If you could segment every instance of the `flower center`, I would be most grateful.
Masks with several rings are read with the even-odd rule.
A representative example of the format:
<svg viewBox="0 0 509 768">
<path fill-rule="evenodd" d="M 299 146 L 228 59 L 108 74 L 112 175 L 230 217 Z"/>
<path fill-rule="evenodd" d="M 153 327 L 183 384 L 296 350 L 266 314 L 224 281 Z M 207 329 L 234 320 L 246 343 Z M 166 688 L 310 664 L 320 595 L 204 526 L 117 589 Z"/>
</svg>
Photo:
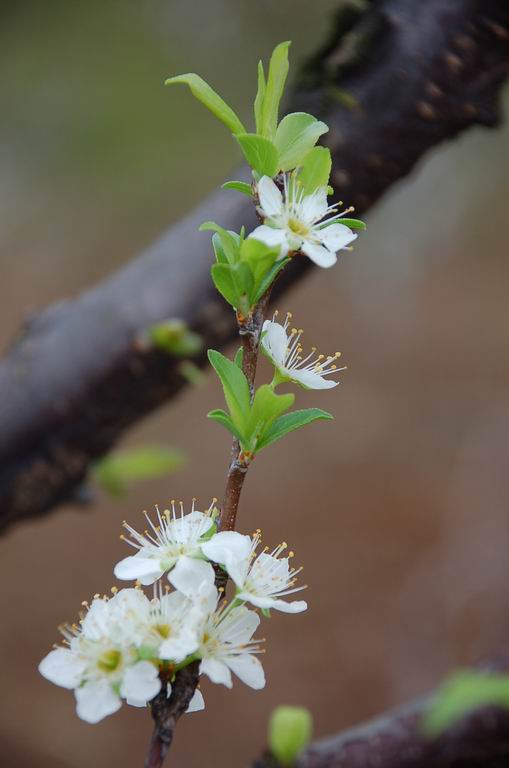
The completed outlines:
<svg viewBox="0 0 509 768">
<path fill-rule="evenodd" d="M 309 234 L 310 231 L 308 227 L 296 218 L 288 218 L 288 226 L 291 232 L 299 236 L 303 237 Z"/>
<path fill-rule="evenodd" d="M 155 630 L 162 638 L 166 639 L 170 636 L 171 630 L 170 625 L 168 624 L 158 624 L 154 626 Z"/>
<path fill-rule="evenodd" d="M 97 666 L 103 671 L 108 672 L 114 671 L 118 666 L 121 660 L 121 652 L 117 650 L 112 649 L 104 652 L 99 658 L 97 662 Z"/>
</svg>

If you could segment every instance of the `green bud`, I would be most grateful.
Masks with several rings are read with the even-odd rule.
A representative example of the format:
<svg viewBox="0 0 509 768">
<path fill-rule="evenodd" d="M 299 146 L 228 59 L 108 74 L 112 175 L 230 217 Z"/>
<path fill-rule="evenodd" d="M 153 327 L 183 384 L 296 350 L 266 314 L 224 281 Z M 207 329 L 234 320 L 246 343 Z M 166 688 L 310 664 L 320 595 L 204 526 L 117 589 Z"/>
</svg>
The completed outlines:
<svg viewBox="0 0 509 768">
<path fill-rule="evenodd" d="M 178 357 L 193 356 L 200 352 L 203 346 L 201 336 L 189 330 L 185 322 L 179 319 L 174 319 L 165 321 L 154 326 L 149 331 L 150 338 L 153 344 L 160 349 L 168 353 Z"/>
<path fill-rule="evenodd" d="M 293 765 L 298 756 L 308 744 L 312 735 L 312 716 L 307 708 L 286 706 L 282 706 L 275 709 L 272 713 L 269 724 L 269 748 L 280 763 L 285 766 Z"/>
</svg>

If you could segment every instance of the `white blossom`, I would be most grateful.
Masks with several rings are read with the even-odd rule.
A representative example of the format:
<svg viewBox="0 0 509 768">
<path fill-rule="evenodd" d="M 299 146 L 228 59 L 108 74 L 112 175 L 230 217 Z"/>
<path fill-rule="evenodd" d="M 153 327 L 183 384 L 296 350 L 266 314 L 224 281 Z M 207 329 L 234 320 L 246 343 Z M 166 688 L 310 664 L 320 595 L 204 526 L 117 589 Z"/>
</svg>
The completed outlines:
<svg viewBox="0 0 509 768">
<path fill-rule="evenodd" d="M 140 660 L 135 648 L 129 640 L 129 628 L 119 624 L 118 606 L 115 601 L 96 597 L 81 625 L 64 626 L 61 630 L 68 647 L 57 647 L 46 656 L 39 665 L 39 671 L 46 678 L 55 684 L 75 691 L 77 715 L 85 721 L 95 723 L 120 709 L 122 697 L 139 706 L 144 705 L 159 692 L 161 686 L 158 667 L 148 660 Z"/>
<path fill-rule="evenodd" d="M 203 617 L 203 601 L 193 600 L 178 591 L 164 593 L 159 581 L 155 590 L 153 599 L 149 600 L 140 589 L 124 589 L 118 592 L 110 602 L 116 610 L 125 635 L 131 643 L 153 657 L 178 663 L 194 653 L 198 646 L 198 628 Z"/>
<path fill-rule="evenodd" d="M 261 620 L 257 614 L 243 606 L 232 607 L 232 604 L 220 606 L 217 610 L 213 610 L 217 602 L 217 590 L 209 594 L 209 604 L 211 611 L 202 626 L 198 654 L 201 658 L 200 673 L 207 675 L 212 682 L 232 687 L 232 671 L 244 683 L 255 690 L 265 687 L 265 675 L 261 664 L 256 655 L 262 653 L 258 641 L 251 639 Z"/>
<path fill-rule="evenodd" d="M 141 534 L 124 521 L 124 526 L 132 538 L 122 537 L 125 541 L 138 550 L 137 554 L 125 558 L 115 565 L 114 575 L 121 580 L 137 580 L 144 585 L 150 585 L 157 581 L 164 573 L 168 573 L 168 578 L 175 588 L 187 595 L 195 593 L 204 582 L 212 587 L 214 580 L 214 572 L 210 564 L 204 559 L 201 548 L 203 542 L 210 538 L 212 528 L 214 524 L 212 516 L 215 500 L 205 514 L 194 509 L 194 500 L 190 514 L 184 514 L 182 502 L 178 514 L 174 502 L 171 503 L 171 510 L 166 510 L 161 514 L 157 508 L 157 522 L 156 526 L 145 512 L 150 529 Z"/>
<path fill-rule="evenodd" d="M 236 586 L 236 599 L 248 602 L 261 609 L 274 609 L 289 613 L 297 613 L 306 610 L 308 604 L 304 601 L 287 602 L 282 598 L 301 590 L 306 587 L 295 587 L 296 577 L 302 569 L 290 569 L 289 560 L 293 555 L 291 551 L 287 557 L 281 557 L 282 552 L 287 548 L 286 542 L 281 544 L 268 554 L 266 547 L 260 554 L 256 555 L 256 550 L 260 542 L 260 533 L 256 533 L 253 538 L 234 532 L 221 532 L 204 546 L 204 551 L 210 559 L 224 566 Z"/>
<path fill-rule="evenodd" d="M 259 211 L 265 223 L 256 228 L 249 236 L 273 247 L 280 246 L 280 259 L 290 252 L 301 251 L 320 267 L 330 267 L 336 263 L 338 251 L 346 247 L 358 237 L 346 226 L 337 220 L 353 209 L 348 209 L 340 214 L 336 213 L 336 207 L 327 205 L 327 188 L 321 187 L 309 195 L 305 195 L 293 174 L 289 179 L 284 175 L 284 196 L 270 177 L 263 176 L 258 183 Z"/>
<path fill-rule="evenodd" d="M 276 322 L 277 312 L 275 312 L 273 320 L 265 320 L 262 329 L 261 344 L 262 350 L 276 368 L 277 378 L 281 381 L 292 381 L 308 389 L 328 389 L 337 386 L 339 382 L 331 380 L 328 376 L 336 374 L 346 369 L 345 365 L 339 368 L 336 364 L 342 353 L 337 352 L 333 355 L 316 354 L 316 348 L 312 346 L 310 354 L 304 356 L 300 341 L 303 331 L 292 327 L 288 334 L 291 313 L 287 314 L 284 324 Z"/>
</svg>

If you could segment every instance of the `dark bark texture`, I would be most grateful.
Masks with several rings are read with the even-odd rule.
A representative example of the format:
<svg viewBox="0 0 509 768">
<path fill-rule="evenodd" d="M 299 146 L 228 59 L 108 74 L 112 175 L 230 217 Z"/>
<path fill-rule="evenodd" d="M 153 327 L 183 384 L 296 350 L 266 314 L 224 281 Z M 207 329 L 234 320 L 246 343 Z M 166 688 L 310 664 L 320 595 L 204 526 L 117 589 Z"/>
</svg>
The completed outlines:
<svg viewBox="0 0 509 768">
<path fill-rule="evenodd" d="M 197 232 L 199 223 L 210 218 L 233 230 L 254 222 L 251 202 L 230 192 L 216 193 L 122 270 L 77 298 L 49 307 L 24 327 L 0 365 L 0 529 L 30 517 L 42 515 L 63 502 L 78 500 L 92 462 L 107 453 L 129 427 L 177 394 L 187 384 L 179 369 L 181 361 L 140 342 L 144 332 L 157 322 L 178 317 L 203 336 L 204 347 L 222 347 L 234 338 L 235 324 L 231 311 L 214 291 L 208 271 L 212 260 L 209 234 Z M 330 39 L 301 72 L 289 107 L 313 112 L 326 120 L 331 129 L 326 139 L 334 154 L 333 184 L 339 196 L 363 214 L 432 147 L 475 124 L 494 126 L 499 120 L 499 90 L 508 73 L 509 6 L 506 0 L 381 0 L 344 6 L 331 25 Z M 278 282 L 276 296 L 305 273 L 310 264 L 298 257 Z M 196 356 L 195 363 L 205 365 L 205 353 Z"/>
<path fill-rule="evenodd" d="M 154 722 L 154 728 L 145 765 L 145 768 L 161 768 L 173 740 L 177 721 L 186 711 L 196 690 L 199 677 L 199 662 L 195 661 L 178 672 L 173 683 L 170 697 L 168 697 L 166 683 L 160 692 L 151 702 L 151 712 Z"/>
</svg>

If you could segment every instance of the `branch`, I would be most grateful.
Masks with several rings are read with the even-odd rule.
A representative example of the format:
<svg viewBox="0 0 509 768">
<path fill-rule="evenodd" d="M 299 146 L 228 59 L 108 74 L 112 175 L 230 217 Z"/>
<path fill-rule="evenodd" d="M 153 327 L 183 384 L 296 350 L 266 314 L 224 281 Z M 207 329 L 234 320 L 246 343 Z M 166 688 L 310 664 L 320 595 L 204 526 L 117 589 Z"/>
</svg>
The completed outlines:
<svg viewBox="0 0 509 768">
<path fill-rule="evenodd" d="M 423 735 L 421 725 L 423 716 L 432 699 L 431 695 L 420 698 L 364 724 L 311 744 L 297 762 L 296 768 L 450 768 L 503 768 L 509 764 L 509 710 L 493 707 L 486 707 L 466 717 L 436 740 L 429 740 Z M 271 754 L 267 754 L 253 764 L 251 768 L 282 768 Z M 484 669 L 508 672 L 509 667 L 509 655 L 505 655 Z"/>
<path fill-rule="evenodd" d="M 151 710 L 154 722 L 154 728 L 144 768 L 161 768 L 172 741 L 178 719 L 185 713 L 198 685 L 200 663 L 196 661 L 176 673 L 170 699 L 167 698 L 166 681 L 162 678 L 163 688 L 151 703 Z M 270 286 L 248 318 L 242 318 L 237 313 L 237 325 L 243 348 L 242 368 L 248 383 L 251 402 L 254 398 L 254 388 L 259 349 L 260 336 L 271 291 Z M 225 491 L 218 522 L 218 531 L 234 531 L 240 498 L 245 477 L 250 465 L 250 458 L 244 457 L 239 440 L 234 438 L 232 445 L 231 458 L 227 475 Z M 225 591 L 228 580 L 227 571 L 216 565 L 215 585 L 219 593 Z"/>
<path fill-rule="evenodd" d="M 240 496 L 246 474 L 250 464 L 250 458 L 243 457 L 239 441 L 235 438 L 233 441 L 231 458 L 221 510 L 221 514 L 219 522 L 219 530 L 234 530 Z M 271 292 L 269 288 L 255 309 L 252 316 L 245 322 L 238 320 L 238 328 L 243 350 L 243 370 L 249 385 L 251 400 L 252 402 L 254 394 L 254 386 L 258 357 L 260 336 Z M 221 580 L 220 586 L 226 586 Z"/>
<path fill-rule="evenodd" d="M 155 323 L 178 317 L 203 336 L 204 346 L 220 348 L 233 339 L 235 330 L 226 304 L 215 293 L 208 272 L 212 260 L 209 237 L 198 232 L 198 224 L 213 217 L 232 230 L 250 221 L 250 203 L 230 193 L 214 193 L 198 210 L 167 231 L 160 240 L 122 270 L 74 300 L 52 306 L 26 325 L 0 366 L 0 530 L 25 518 L 43 515 L 61 503 L 77 500 L 92 462 L 107 453 L 128 428 L 174 396 L 185 386 L 178 359 L 139 343 L 140 336 Z M 334 155 L 333 183 L 341 197 L 361 213 L 369 209 L 394 182 L 406 175 L 427 150 L 474 124 L 495 126 L 499 119 L 499 92 L 508 70 L 509 7 L 504 0 L 377 0 L 362 13 L 349 6 L 337 16 L 329 41 L 305 68 L 297 84 L 291 107 L 322 116 L 332 128 L 327 138 Z M 277 285 L 277 294 L 300 278 L 309 265 L 297 258 Z M 206 365 L 204 353 L 194 358 L 197 364 Z"/>
<path fill-rule="evenodd" d="M 178 720 L 186 711 L 197 688 L 199 677 L 199 662 L 195 661 L 185 667 L 176 674 L 170 697 L 167 696 L 167 685 L 164 680 L 160 693 L 150 702 L 151 712 L 155 724 L 144 768 L 161 768 L 167 753 L 172 743 L 176 725 Z"/>
</svg>

